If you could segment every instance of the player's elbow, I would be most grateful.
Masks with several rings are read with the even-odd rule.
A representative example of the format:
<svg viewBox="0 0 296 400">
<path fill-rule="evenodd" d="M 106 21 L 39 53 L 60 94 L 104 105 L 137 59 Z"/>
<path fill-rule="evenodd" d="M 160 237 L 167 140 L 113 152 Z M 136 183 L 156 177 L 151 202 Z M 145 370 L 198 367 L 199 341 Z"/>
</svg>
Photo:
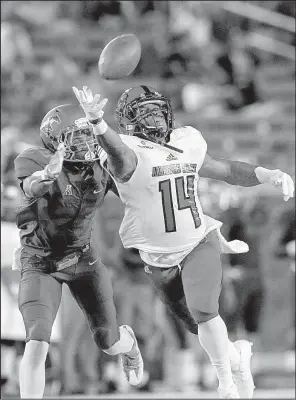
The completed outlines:
<svg viewBox="0 0 296 400">
<path fill-rule="evenodd" d="M 240 186 L 241 184 L 239 180 L 236 178 L 238 177 L 232 174 L 230 174 L 225 176 L 221 179 L 220 180 L 225 182 L 226 183 L 230 185 Z"/>
<path fill-rule="evenodd" d="M 134 152 L 129 148 L 127 147 L 122 149 L 122 151 L 113 156 L 109 154 L 108 157 L 108 162 L 109 170 L 117 181 L 123 183 L 127 182 L 133 174 L 137 166 L 137 158 Z"/>
</svg>

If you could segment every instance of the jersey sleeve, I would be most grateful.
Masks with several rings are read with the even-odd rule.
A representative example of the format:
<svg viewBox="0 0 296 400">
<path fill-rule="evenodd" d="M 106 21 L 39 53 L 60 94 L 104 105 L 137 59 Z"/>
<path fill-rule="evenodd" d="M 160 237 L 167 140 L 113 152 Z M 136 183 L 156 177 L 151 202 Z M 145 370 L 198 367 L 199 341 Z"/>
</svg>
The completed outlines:
<svg viewBox="0 0 296 400">
<path fill-rule="evenodd" d="M 207 144 L 205 140 L 200 131 L 190 126 L 186 126 L 182 129 L 184 129 L 184 133 L 190 141 L 190 147 L 194 149 L 194 150 L 198 150 L 203 152 L 206 153 L 207 149 Z"/>
<path fill-rule="evenodd" d="M 185 126 L 184 129 L 187 135 L 188 139 L 188 145 L 190 148 L 190 150 L 200 169 L 204 161 L 205 156 L 207 151 L 207 143 L 200 131 L 190 126 Z"/>
<path fill-rule="evenodd" d="M 36 147 L 37 148 L 30 148 L 25 150 L 18 155 L 14 161 L 15 171 L 16 175 L 18 179 L 23 179 L 31 175 L 37 171 L 41 171 L 49 163 L 52 153 L 45 149 Z"/>
</svg>

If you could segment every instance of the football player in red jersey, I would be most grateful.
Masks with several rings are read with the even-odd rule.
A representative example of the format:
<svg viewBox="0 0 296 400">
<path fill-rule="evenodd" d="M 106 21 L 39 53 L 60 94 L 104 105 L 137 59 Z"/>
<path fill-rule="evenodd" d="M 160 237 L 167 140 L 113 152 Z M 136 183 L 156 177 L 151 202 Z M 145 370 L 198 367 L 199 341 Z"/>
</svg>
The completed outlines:
<svg viewBox="0 0 296 400">
<path fill-rule="evenodd" d="M 47 113 L 42 122 L 40 130 L 43 147 L 32 147 L 19 154 L 15 161 L 15 170 L 24 194 L 22 205 L 17 211 L 17 225 L 20 231 L 21 247 L 17 253 L 21 275 L 19 290 L 19 308 L 23 318 L 26 331 L 26 345 L 19 372 L 21 398 L 42 398 L 45 385 L 45 362 L 50 341 L 52 327 L 61 301 L 62 284 L 66 283 L 87 318 L 95 343 L 106 353 L 112 355 L 120 354 L 124 371 L 130 384 L 137 385 L 141 379 L 143 370 L 143 361 L 132 328 L 126 325 L 118 326 L 113 298 L 113 291 L 110 277 L 98 254 L 97 246 L 93 246 L 91 238 L 92 223 L 96 210 L 102 203 L 107 192 L 111 187 L 108 174 L 101 166 L 98 160 L 102 149 L 79 105 L 59 105 Z"/>
<path fill-rule="evenodd" d="M 265 183 L 280 189 L 285 201 L 294 196 L 294 183 L 289 175 L 279 170 L 271 170 L 244 162 L 226 160 L 208 155 L 206 141 L 197 129 L 187 126 L 175 129 L 173 112 L 169 99 L 153 89 L 143 85 L 125 91 L 119 100 L 116 112 L 120 135 L 111 129 L 103 119 L 103 108 L 107 100 L 101 100 L 99 95 L 94 96 L 89 88 L 85 87 L 81 90 L 72 88 L 82 107 L 88 120 L 93 124 L 93 130 L 107 155 L 107 168 L 113 177 L 121 199 L 125 205 L 125 214 L 119 232 L 124 246 L 139 249 L 141 257 L 146 264 L 145 271 L 158 291 L 162 299 L 168 306 L 185 324 L 192 333 L 198 334 L 200 343 L 207 353 L 216 370 L 219 383 L 219 398 L 253 398 L 254 385 L 250 367 L 252 354 L 251 343 L 245 340 L 240 340 L 233 343 L 229 340 L 226 326 L 219 314 L 219 299 L 222 278 L 221 253 L 242 253 L 248 251 L 247 243 L 239 241 L 227 242 L 220 232 L 221 222 L 212 219 L 204 214 L 198 197 L 197 184 L 199 177 L 211 178 L 223 181 L 229 184 L 250 187 Z"/>
</svg>

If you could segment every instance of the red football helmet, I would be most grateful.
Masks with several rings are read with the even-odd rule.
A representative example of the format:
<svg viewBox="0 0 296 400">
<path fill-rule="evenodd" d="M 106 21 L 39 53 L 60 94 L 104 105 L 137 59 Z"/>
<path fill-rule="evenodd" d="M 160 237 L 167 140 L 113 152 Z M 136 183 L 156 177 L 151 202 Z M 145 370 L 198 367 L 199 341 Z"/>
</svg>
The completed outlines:
<svg viewBox="0 0 296 400">
<path fill-rule="evenodd" d="M 65 144 L 65 153 L 64 160 L 68 162 L 91 163 L 99 159 L 99 153 L 100 147 L 95 134 L 83 111 L 79 106 L 68 104 L 64 104 L 53 108 L 53 109 L 46 114 L 42 121 L 40 129 L 40 135 L 43 143 L 46 148 L 55 153 L 60 142 Z"/>
<path fill-rule="evenodd" d="M 151 141 L 156 142 L 169 141 L 170 132 L 174 129 L 174 117 L 170 100 L 165 96 L 158 92 L 153 88 L 142 85 L 126 90 L 121 96 L 117 105 L 116 112 L 119 129 L 122 134 L 139 136 Z"/>
</svg>

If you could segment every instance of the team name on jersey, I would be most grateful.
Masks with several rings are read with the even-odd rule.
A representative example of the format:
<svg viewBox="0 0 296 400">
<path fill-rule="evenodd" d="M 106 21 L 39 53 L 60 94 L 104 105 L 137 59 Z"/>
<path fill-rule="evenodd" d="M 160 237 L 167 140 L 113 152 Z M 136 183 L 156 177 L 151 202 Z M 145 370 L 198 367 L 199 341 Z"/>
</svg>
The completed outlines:
<svg viewBox="0 0 296 400">
<path fill-rule="evenodd" d="M 191 163 L 181 163 L 177 164 L 167 165 L 161 166 L 157 166 L 152 168 L 152 177 L 157 177 L 161 176 L 177 174 L 184 173 L 196 173 L 197 171 L 197 164 Z"/>
</svg>

